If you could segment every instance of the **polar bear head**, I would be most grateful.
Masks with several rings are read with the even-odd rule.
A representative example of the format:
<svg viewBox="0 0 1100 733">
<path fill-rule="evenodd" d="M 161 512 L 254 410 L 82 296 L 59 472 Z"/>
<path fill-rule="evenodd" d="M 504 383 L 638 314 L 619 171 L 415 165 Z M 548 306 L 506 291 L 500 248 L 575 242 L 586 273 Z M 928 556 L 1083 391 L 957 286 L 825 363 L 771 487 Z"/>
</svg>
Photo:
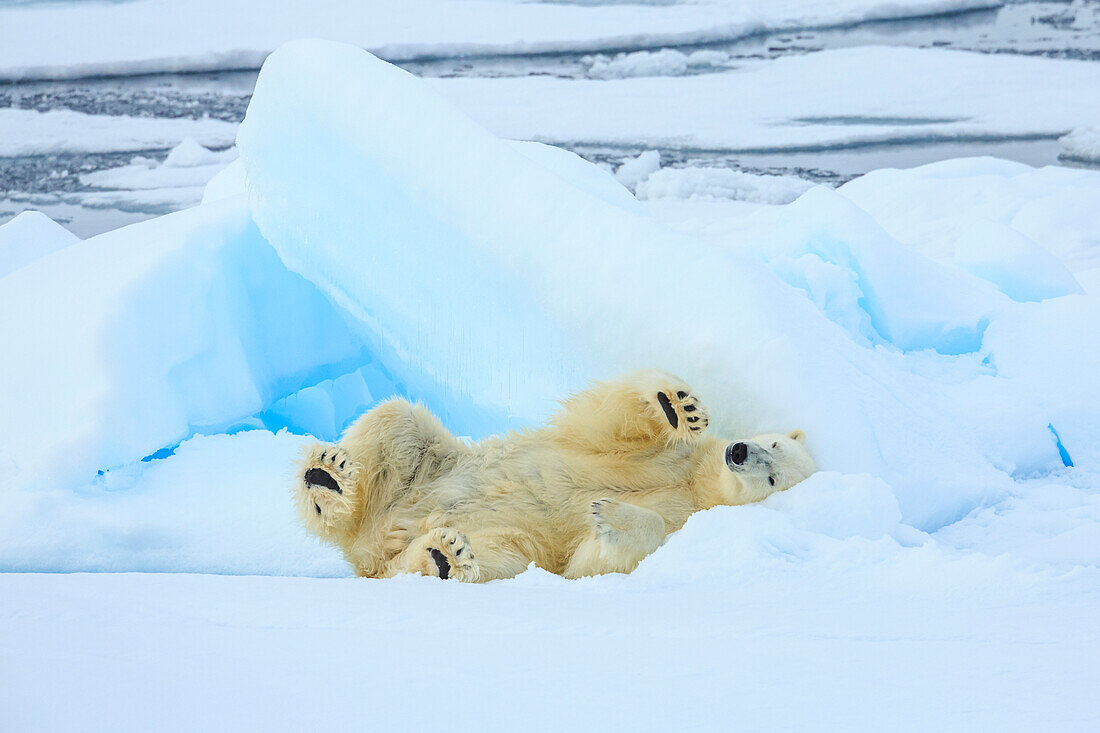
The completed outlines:
<svg viewBox="0 0 1100 733">
<path fill-rule="evenodd" d="M 742 501 L 759 501 L 773 493 L 792 487 L 810 476 L 815 470 L 815 465 L 805 448 L 805 433 L 799 429 L 783 434 L 762 434 L 749 440 L 730 443 L 724 451 L 725 464 L 741 483 Z"/>
</svg>

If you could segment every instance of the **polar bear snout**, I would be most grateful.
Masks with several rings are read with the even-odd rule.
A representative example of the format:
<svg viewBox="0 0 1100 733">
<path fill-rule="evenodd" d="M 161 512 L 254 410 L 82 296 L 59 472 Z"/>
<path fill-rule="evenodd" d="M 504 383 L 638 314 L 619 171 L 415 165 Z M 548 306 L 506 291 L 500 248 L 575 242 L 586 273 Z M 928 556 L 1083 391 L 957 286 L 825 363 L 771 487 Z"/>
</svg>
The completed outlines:
<svg viewBox="0 0 1100 733">
<path fill-rule="evenodd" d="M 305 472 L 304 478 L 306 483 L 311 487 L 321 487 L 342 494 L 343 492 L 334 478 L 321 468 L 311 468 Z"/>
<path fill-rule="evenodd" d="M 748 447 L 746 443 L 742 442 L 739 442 L 728 445 L 726 450 L 725 459 L 728 467 L 735 471 L 734 466 L 741 466 L 745 461 L 748 455 Z"/>
</svg>

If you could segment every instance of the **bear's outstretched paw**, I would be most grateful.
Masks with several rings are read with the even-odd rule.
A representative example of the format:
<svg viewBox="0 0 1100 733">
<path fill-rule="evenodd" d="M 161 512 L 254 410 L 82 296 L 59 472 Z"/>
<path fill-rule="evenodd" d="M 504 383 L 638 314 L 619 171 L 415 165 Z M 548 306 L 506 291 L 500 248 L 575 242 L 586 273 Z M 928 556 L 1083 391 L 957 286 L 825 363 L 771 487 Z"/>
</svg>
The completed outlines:
<svg viewBox="0 0 1100 733">
<path fill-rule="evenodd" d="M 453 579 L 463 582 L 476 582 L 480 575 L 480 569 L 468 540 L 462 532 L 448 528 L 437 528 L 429 533 L 426 538 L 426 557 L 422 558 L 420 572 L 425 575 L 436 576 L 445 579 Z"/>
<path fill-rule="evenodd" d="M 656 401 L 673 432 L 679 437 L 687 439 L 692 439 L 702 434 L 709 425 L 709 413 L 705 406 L 693 395 L 684 389 L 659 390 L 656 394 Z"/>
<path fill-rule="evenodd" d="M 331 524 L 351 509 L 360 467 L 352 461 L 344 450 L 332 444 L 317 444 L 310 449 L 300 464 L 296 493 L 302 511 L 323 524 Z"/>
<path fill-rule="evenodd" d="M 302 464 L 301 480 L 308 488 L 330 490 L 342 495 L 349 493 L 354 486 L 356 473 L 358 466 L 350 460 L 346 452 L 333 444 L 319 444 L 312 449 Z"/>
</svg>

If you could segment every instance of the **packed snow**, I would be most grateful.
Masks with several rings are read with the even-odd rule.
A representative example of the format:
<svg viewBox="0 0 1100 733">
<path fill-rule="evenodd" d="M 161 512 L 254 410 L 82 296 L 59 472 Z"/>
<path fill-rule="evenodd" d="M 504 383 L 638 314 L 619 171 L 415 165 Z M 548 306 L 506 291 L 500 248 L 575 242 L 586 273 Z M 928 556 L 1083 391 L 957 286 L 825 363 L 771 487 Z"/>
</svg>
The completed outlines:
<svg viewBox="0 0 1100 733">
<path fill-rule="evenodd" d="M 96 186 L 160 191 L 213 174 L 197 207 L 81 241 L 41 217 L 24 215 L 0 229 L 0 343 L 19 345 L 0 360 L 0 571 L 0 602 L 0 719 L 17 729 L 80 727 L 88 718 L 111 730 L 461 725 L 479 729 L 613 727 L 792 729 L 1093 730 L 1100 716 L 1095 697 L 1100 600 L 1100 349 L 1099 172 L 977 158 L 867 174 L 837 189 L 735 170 L 663 167 L 655 150 L 624 161 L 615 174 L 549 145 L 500 138 L 537 136 L 504 122 L 507 93 L 482 110 L 457 80 L 423 82 L 353 46 L 301 40 L 267 59 L 234 152 L 210 152 L 201 136 L 178 145 L 162 165 L 143 160 L 95 176 Z M 731 436 L 802 427 L 820 472 L 759 504 L 700 512 L 631 575 L 567 581 L 532 567 L 516 579 L 472 587 L 413 576 L 378 582 L 351 578 L 339 556 L 296 525 L 288 495 L 296 456 L 313 437 L 331 441 L 356 415 L 395 393 L 425 402 L 457 434 L 474 438 L 543 420 L 571 389 L 643 365 L 682 375 L 708 403 L 717 433 Z M 1047 133 L 1096 107 L 1086 65 L 1020 59 L 1052 75 L 1019 81 L 1015 99 L 1058 109 L 1018 108 L 1015 122 L 973 79 L 1010 78 L 1002 58 L 920 51 L 939 73 L 960 73 L 948 107 L 975 93 L 976 126 Z M 634 88 L 641 101 L 614 119 L 670 134 L 672 116 L 641 120 L 653 79 L 577 82 L 555 98 L 556 80 L 524 79 L 548 94 L 540 137 L 590 102 L 584 85 L 601 85 L 610 97 L 584 124 L 594 131 Z M 788 122 L 827 102 L 823 76 L 805 110 L 788 98 L 726 120 L 749 139 L 781 103 Z M 416 660 L 430 656 L 493 691 L 455 702 Z M 885 92 L 883 108 L 860 110 L 897 131 L 901 115 L 939 115 L 930 86 L 910 110 Z M 763 86 L 755 67 L 707 76 L 724 95 Z M 893 51 L 817 56 L 821 69 L 858 71 Z M 66 704 L 43 703 L 42 679 Z M 774 125 L 781 144 L 798 125 Z M 835 123 L 802 122 L 816 136 Z"/>
<path fill-rule="evenodd" d="M 741 0 L 705 0 L 644 5 L 624 4 L 527 3 L 508 0 L 391 0 L 373 3 L 367 8 L 337 0 L 274 4 L 258 0 L 138 0 L 122 3 L 45 3 L 36 6 L 0 8 L 0 80 L 55 79 L 112 75 L 258 68 L 269 52 L 290 39 L 312 37 L 353 43 L 391 61 L 473 55 L 595 51 L 728 41 L 771 30 L 847 25 L 865 21 L 945 14 L 1003 5 L 1002 0 L 779 0 L 763 4 Z"/>
<path fill-rule="evenodd" d="M 430 79 L 427 83 L 499 136 L 555 143 L 723 151 L 812 150 L 878 144 L 970 140 L 1056 138 L 1076 127 L 1094 124 L 1100 101 L 1100 66 L 1089 62 L 902 47 L 856 47 L 748 63 L 737 70 L 684 77 L 627 78 L 607 81 L 559 79 L 548 77 Z"/>
</svg>

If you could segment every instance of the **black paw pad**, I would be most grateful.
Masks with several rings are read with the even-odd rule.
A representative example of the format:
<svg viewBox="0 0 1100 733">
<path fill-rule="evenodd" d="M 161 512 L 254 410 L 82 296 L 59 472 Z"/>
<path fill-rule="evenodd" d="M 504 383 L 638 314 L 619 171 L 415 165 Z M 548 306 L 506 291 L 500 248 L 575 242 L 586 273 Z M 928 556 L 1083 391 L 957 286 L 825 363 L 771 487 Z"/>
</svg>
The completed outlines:
<svg viewBox="0 0 1100 733">
<path fill-rule="evenodd" d="M 320 486 L 338 493 L 342 494 L 342 490 L 337 483 L 335 479 L 322 469 L 316 468 L 312 468 L 306 471 L 304 478 L 307 484 L 313 486 Z"/>
<path fill-rule="evenodd" d="M 663 392 L 658 392 L 657 395 L 658 401 L 664 412 L 668 421 L 673 429 L 677 429 L 679 418 L 672 406 L 669 397 Z"/>
<path fill-rule="evenodd" d="M 440 578 L 445 580 L 449 578 L 450 566 L 447 560 L 441 551 L 432 547 L 429 551 L 433 560 L 436 564 Z"/>
</svg>

